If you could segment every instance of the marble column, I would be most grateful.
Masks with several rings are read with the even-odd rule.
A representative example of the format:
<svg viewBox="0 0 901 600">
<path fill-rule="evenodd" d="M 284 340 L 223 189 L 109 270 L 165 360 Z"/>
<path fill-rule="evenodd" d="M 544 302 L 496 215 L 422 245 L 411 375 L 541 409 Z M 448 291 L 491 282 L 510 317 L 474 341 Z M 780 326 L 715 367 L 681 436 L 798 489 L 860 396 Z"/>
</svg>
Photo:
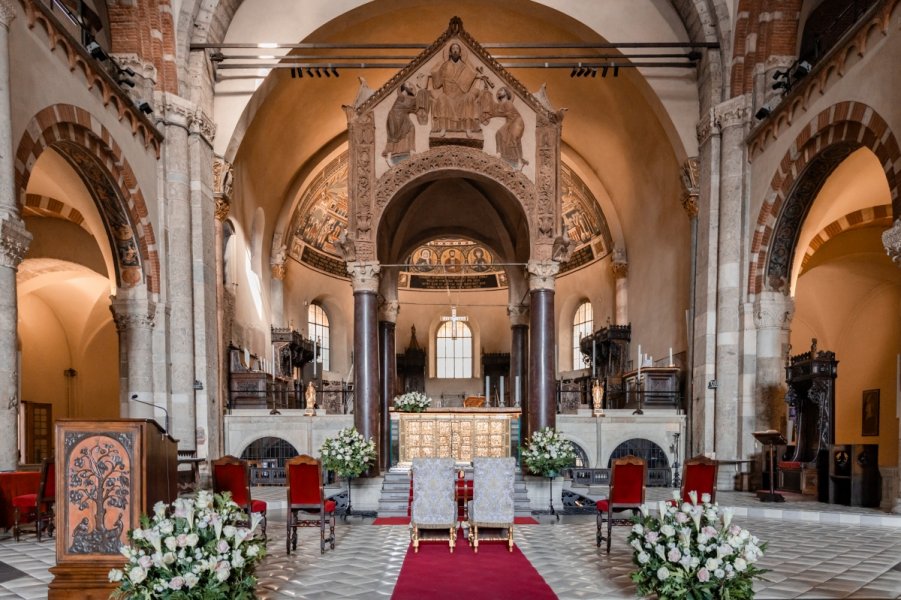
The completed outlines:
<svg viewBox="0 0 901 600">
<path fill-rule="evenodd" d="M 19 215 L 15 189 L 10 103 L 9 55 L 8 37 L 10 24 L 16 14 L 15 6 L 7 0 L 0 0 L 0 470 L 14 470 L 18 462 L 18 448 L 19 364 L 17 346 L 17 299 L 16 272 L 27 251 L 32 236 L 26 229 Z"/>
<path fill-rule="evenodd" d="M 629 324 L 628 307 L 628 264 L 624 250 L 618 248 L 613 250 L 613 255 L 611 265 L 611 271 L 614 277 L 615 283 L 615 325 L 625 325 Z"/>
<path fill-rule="evenodd" d="M 891 228 L 882 233 L 882 238 L 883 244 L 889 257 L 890 257 L 895 265 L 901 268 L 901 219 L 897 219 Z M 899 431 L 899 438 L 898 442 L 899 454 L 899 463 L 895 480 L 897 488 L 895 495 L 894 504 L 891 510 L 895 514 L 901 514 L 901 431 Z M 901 354 L 896 357 L 896 392 L 896 415 L 901 415 Z"/>
<path fill-rule="evenodd" d="M 224 409 L 227 404 L 229 396 L 228 373 L 228 340 L 225 324 L 226 303 L 225 294 L 224 235 L 223 228 L 230 211 L 230 205 L 232 186 L 231 165 L 218 157 L 213 164 L 213 182 L 215 226 L 215 260 L 216 304 L 219 308 L 216 312 L 216 328 L 218 341 L 217 354 L 219 402 L 215 404 L 218 409 L 211 419 L 215 419 L 217 428 L 220 434 L 216 440 L 211 438 L 208 448 L 210 456 L 221 456 L 224 452 Z"/>
<path fill-rule="evenodd" d="M 744 139 L 746 135 L 749 113 L 747 97 L 741 96 L 729 100 L 714 108 L 715 117 L 720 129 L 721 147 L 719 162 L 720 193 L 717 253 L 716 306 L 716 362 L 715 420 L 714 440 L 717 459 L 743 459 L 740 441 L 743 434 L 741 430 L 740 357 L 740 320 L 741 290 L 740 286 L 742 234 L 744 166 L 746 162 Z M 720 469 L 720 489 L 732 489 L 732 470 Z"/>
<path fill-rule="evenodd" d="M 396 322 L 399 309 L 399 301 L 388 301 L 380 304 L 379 309 L 379 346 L 380 380 L 380 467 L 384 470 L 390 469 L 390 415 L 389 410 L 395 394 L 396 382 Z"/>
<path fill-rule="evenodd" d="M 530 435 L 534 432 L 545 427 L 555 427 L 556 417 L 555 386 L 556 388 L 554 308 L 555 277 L 559 269 L 559 264 L 555 262 L 528 261 L 530 296 L 529 387 L 527 430 L 524 435 Z"/>
<path fill-rule="evenodd" d="M 146 297 L 146 288 L 134 288 L 126 290 L 119 290 L 116 296 L 111 297 L 111 310 L 119 338 L 120 370 L 120 417 L 125 418 L 154 418 L 162 426 L 172 429 L 178 419 L 170 411 L 169 418 L 165 417 L 168 407 L 160 407 L 167 410 L 154 410 L 154 403 L 152 334 L 156 313 L 156 305 Z"/>
<path fill-rule="evenodd" d="M 347 263 L 347 270 L 351 277 L 354 299 L 354 425 L 364 438 L 372 438 L 376 445 L 376 455 L 380 457 L 379 386 L 378 339 L 377 316 L 377 299 L 380 265 L 374 261 L 358 261 Z M 368 471 L 367 476 L 378 475 L 378 463 Z"/>
<path fill-rule="evenodd" d="M 519 384 L 518 392 L 519 406 L 522 411 L 522 423 L 528 423 L 528 357 L 529 311 L 527 307 L 520 305 L 508 305 L 507 310 L 511 326 L 511 355 L 509 381 L 510 404 L 515 406 L 517 398 L 517 380 Z"/>
<path fill-rule="evenodd" d="M 164 222 L 168 223 L 166 240 L 167 248 L 166 256 L 167 300 L 169 307 L 169 358 L 171 411 L 179 417 L 172 422 L 172 436 L 179 440 L 179 449 L 192 450 L 196 449 L 196 409 L 194 395 L 195 365 L 194 352 L 194 285 L 192 245 L 192 210 L 190 158 L 188 137 L 196 106 L 189 101 L 169 93 L 161 93 L 156 102 L 160 116 L 156 124 L 165 136 L 160 165 L 162 170 L 165 216 Z"/>
</svg>

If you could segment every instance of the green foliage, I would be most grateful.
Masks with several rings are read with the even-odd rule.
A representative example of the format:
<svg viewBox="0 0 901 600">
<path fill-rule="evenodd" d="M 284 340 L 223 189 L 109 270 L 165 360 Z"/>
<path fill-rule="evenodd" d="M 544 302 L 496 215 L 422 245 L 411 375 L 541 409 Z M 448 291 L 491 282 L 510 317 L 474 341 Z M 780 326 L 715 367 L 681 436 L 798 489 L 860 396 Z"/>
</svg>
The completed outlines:
<svg viewBox="0 0 901 600">
<path fill-rule="evenodd" d="M 562 438 L 556 430 L 547 427 L 533 433 L 522 448 L 522 459 L 529 471 L 534 474 L 544 476 L 554 474 L 575 463 L 575 454 L 571 442 Z"/>
<path fill-rule="evenodd" d="M 420 392 L 413 391 L 394 398 L 394 407 L 397 411 L 406 412 L 423 412 L 431 405 L 431 399 L 424 394 Z"/>
</svg>

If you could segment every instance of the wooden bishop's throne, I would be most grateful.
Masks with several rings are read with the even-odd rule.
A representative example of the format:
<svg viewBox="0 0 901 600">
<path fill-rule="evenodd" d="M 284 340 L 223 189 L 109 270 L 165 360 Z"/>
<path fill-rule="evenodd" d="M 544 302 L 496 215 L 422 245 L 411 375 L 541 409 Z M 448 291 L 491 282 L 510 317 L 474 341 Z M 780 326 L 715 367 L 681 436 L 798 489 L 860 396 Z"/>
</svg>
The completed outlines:
<svg viewBox="0 0 901 600">
<path fill-rule="evenodd" d="M 780 487 L 785 490 L 815 495 L 820 502 L 829 502 L 829 463 L 835 439 L 835 382 L 838 364 L 833 351 L 818 350 L 816 338 L 813 338 L 810 351 L 791 357 L 785 368 L 787 388 L 785 400 L 789 407 L 789 417 L 793 426 L 794 447 L 789 446 L 788 452 L 779 463 Z"/>
</svg>

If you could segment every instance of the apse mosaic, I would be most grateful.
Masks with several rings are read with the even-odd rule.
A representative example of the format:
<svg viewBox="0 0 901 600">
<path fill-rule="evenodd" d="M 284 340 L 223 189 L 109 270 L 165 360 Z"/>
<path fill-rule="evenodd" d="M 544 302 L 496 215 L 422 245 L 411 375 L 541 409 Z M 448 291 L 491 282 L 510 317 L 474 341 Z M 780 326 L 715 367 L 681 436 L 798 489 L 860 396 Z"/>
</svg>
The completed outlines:
<svg viewBox="0 0 901 600">
<path fill-rule="evenodd" d="M 348 172 L 348 153 L 343 153 L 324 168 L 302 194 L 292 218 L 290 227 L 289 256 L 298 262 L 332 275 L 347 277 L 337 242 L 347 226 L 348 198 L 347 186 Z M 411 266 L 400 273 L 399 286 L 415 289 L 470 289 L 506 287 L 506 275 L 503 268 L 496 266 L 493 252 L 484 245 L 461 239 L 440 239 L 418 246 L 405 261 Z M 607 255 L 612 247 L 611 237 L 607 223 L 595 197 L 579 176 L 564 164 L 562 168 L 562 198 L 564 223 L 576 249 L 569 261 L 561 267 L 561 273 L 583 266 Z"/>
</svg>

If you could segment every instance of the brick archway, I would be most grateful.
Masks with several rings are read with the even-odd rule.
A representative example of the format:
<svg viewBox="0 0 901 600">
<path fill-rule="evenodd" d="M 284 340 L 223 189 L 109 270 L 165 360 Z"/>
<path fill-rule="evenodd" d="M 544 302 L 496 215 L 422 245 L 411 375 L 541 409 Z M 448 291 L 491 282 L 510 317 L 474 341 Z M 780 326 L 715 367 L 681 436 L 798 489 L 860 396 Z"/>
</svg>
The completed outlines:
<svg viewBox="0 0 901 600">
<path fill-rule="evenodd" d="M 822 111 L 801 130 L 781 161 L 759 213 L 752 243 L 749 273 L 749 292 L 755 295 L 765 290 L 787 291 L 787 281 L 784 276 L 786 256 L 789 270 L 798 234 L 809 207 L 829 173 L 852 151 L 862 147 L 870 149 L 877 157 L 884 170 L 891 195 L 892 211 L 897 219 L 901 214 L 897 174 L 901 164 L 901 148 L 885 120 L 869 106 L 860 102 L 846 101 L 834 105 Z"/>
<path fill-rule="evenodd" d="M 110 132 L 86 110 L 73 105 L 58 104 L 46 108 L 37 113 L 26 128 L 16 150 L 15 177 L 19 206 L 26 207 L 28 202 L 26 188 L 36 161 L 46 148 L 53 148 L 63 155 L 84 180 L 103 219 L 116 261 L 117 285 L 126 288 L 145 283 L 150 293 L 159 294 L 160 265 L 157 247 L 145 200 L 133 171 Z"/>
</svg>

